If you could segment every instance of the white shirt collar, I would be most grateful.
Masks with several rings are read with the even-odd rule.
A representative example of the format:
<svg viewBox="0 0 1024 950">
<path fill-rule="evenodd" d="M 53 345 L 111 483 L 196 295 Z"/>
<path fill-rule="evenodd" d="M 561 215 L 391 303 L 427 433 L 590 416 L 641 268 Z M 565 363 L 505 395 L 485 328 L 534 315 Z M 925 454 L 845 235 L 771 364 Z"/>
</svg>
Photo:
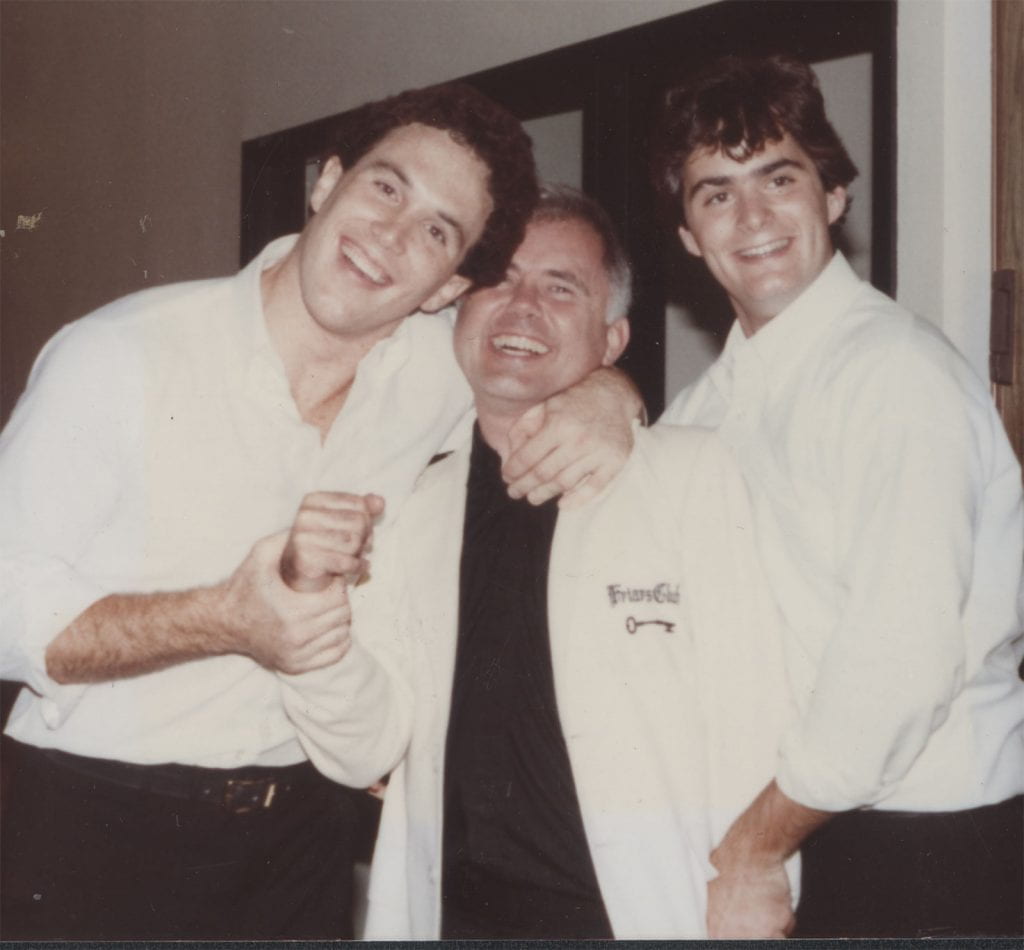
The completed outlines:
<svg viewBox="0 0 1024 950">
<path fill-rule="evenodd" d="M 783 374 L 800 360 L 802 354 L 827 332 L 832 322 L 848 310 L 852 300 L 864 283 L 853 270 L 842 253 L 837 251 L 828 264 L 800 296 L 752 336 L 745 336 L 738 320 L 733 323 L 720 358 L 708 371 L 717 388 L 726 393 L 731 389 L 732 374 L 737 361 L 755 361 L 759 364 L 766 377 Z"/>
</svg>

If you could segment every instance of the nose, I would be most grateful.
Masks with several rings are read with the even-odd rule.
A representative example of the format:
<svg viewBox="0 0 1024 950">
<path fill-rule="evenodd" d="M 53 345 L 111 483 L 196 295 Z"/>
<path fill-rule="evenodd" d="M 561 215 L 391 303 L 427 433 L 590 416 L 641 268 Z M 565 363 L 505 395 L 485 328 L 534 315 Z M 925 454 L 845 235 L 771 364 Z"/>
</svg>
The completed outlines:
<svg viewBox="0 0 1024 950">
<path fill-rule="evenodd" d="M 511 298 L 509 302 L 509 308 L 515 312 L 528 316 L 535 316 L 539 311 L 539 291 L 533 282 L 528 280 L 518 280 L 513 288 Z"/>
<path fill-rule="evenodd" d="M 407 224 L 400 214 L 393 214 L 374 221 L 371 227 L 371 233 L 381 246 L 391 251 L 400 252 L 404 250 L 406 237 Z"/>
<path fill-rule="evenodd" d="M 756 231 L 762 228 L 770 217 L 770 209 L 768 204 L 758 191 L 740 193 L 737 203 L 737 218 L 740 225 L 750 231 Z"/>
</svg>

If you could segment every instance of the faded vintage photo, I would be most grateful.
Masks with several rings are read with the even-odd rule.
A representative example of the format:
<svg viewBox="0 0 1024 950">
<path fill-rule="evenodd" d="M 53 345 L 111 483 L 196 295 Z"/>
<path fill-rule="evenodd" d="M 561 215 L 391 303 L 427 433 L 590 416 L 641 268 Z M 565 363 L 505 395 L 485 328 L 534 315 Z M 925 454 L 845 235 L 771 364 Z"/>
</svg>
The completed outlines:
<svg viewBox="0 0 1024 950">
<path fill-rule="evenodd" d="M 2 185 L 0 213 L 0 941 L 786 940 L 979 938 L 1010 948 L 1024 936 L 1024 427 L 1021 65 L 1024 3 L 999 0 L 0 0 Z"/>
</svg>

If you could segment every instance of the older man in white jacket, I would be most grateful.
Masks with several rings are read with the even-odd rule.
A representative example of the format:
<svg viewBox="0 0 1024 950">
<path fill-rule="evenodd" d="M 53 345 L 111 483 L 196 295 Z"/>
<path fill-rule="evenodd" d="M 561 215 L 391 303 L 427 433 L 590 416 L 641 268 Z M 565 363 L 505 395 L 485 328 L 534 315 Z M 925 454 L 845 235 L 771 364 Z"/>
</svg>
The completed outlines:
<svg viewBox="0 0 1024 950">
<path fill-rule="evenodd" d="M 496 475 L 509 446 L 509 427 L 526 409 L 620 355 L 628 339 L 629 270 L 605 216 L 583 196 L 562 191 L 546 195 L 501 285 L 471 294 L 460 311 L 455 334 L 456 355 L 474 391 L 478 422 L 461 449 L 428 468 L 374 563 L 374 577 L 353 600 L 353 647 L 334 668 L 284 680 L 287 705 L 311 757 L 324 771 L 347 783 L 369 783 L 392 768 L 373 865 L 367 935 L 376 938 L 698 938 L 704 936 L 709 854 L 730 823 L 774 771 L 776 742 L 789 714 L 777 619 L 753 552 L 747 494 L 728 454 L 709 431 L 667 427 L 641 433 L 619 478 L 583 510 L 533 509 L 507 497 Z"/>
</svg>

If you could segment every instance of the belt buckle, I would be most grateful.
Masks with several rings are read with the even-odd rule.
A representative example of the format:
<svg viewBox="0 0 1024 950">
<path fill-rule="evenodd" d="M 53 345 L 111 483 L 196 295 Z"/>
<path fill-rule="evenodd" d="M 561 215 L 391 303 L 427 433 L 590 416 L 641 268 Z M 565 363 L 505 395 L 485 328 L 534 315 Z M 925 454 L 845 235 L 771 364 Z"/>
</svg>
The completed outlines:
<svg viewBox="0 0 1024 950">
<path fill-rule="evenodd" d="M 266 809 L 271 807 L 277 790 L 277 782 L 272 779 L 229 779 L 225 782 L 223 798 L 223 805 L 229 810 L 236 814 L 245 814 L 261 808 Z"/>
</svg>

